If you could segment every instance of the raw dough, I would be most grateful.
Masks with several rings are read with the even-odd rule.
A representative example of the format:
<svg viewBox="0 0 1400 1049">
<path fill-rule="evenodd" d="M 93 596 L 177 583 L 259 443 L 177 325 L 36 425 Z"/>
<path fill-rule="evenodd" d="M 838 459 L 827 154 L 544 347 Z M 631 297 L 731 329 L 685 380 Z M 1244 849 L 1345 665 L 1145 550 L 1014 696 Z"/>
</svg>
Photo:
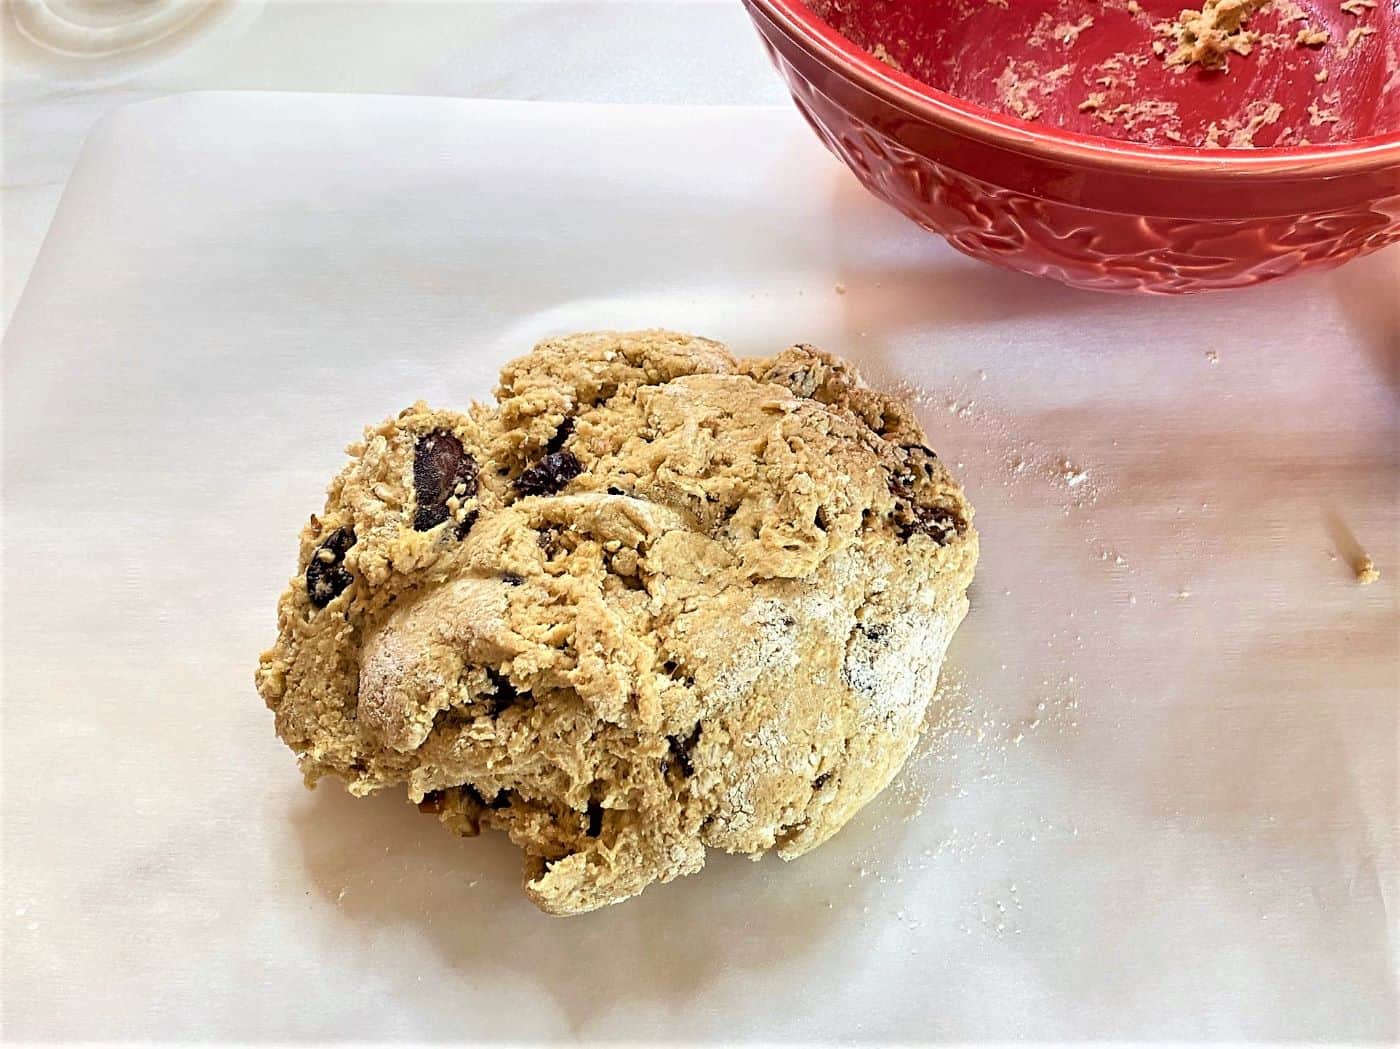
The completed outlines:
<svg viewBox="0 0 1400 1049">
<path fill-rule="evenodd" d="M 721 344 L 679 333 L 589 333 L 546 342 L 504 368 L 496 406 L 474 405 L 465 413 L 414 406 L 366 432 L 301 535 L 300 570 L 279 602 L 279 639 L 261 658 L 256 684 L 310 784 L 333 774 L 358 796 L 403 783 L 411 799 L 463 836 L 499 827 L 525 852 L 525 892 L 546 912 L 569 915 L 610 904 L 703 866 L 707 847 L 793 859 L 826 840 L 893 778 L 917 740 L 948 641 L 964 614 L 978 549 L 971 509 L 906 407 L 865 387 L 848 364 L 802 345 L 767 359 L 734 360 Z"/>
<path fill-rule="evenodd" d="M 1246 22 L 1251 14 L 1270 0 L 1205 0 L 1201 9 L 1184 9 L 1174 22 L 1162 23 L 1157 29 L 1175 42 L 1176 48 L 1167 58 L 1167 64 L 1184 68 L 1197 63 L 1210 70 L 1224 66 L 1230 52 L 1248 56 L 1260 35 L 1246 28 Z"/>
<path fill-rule="evenodd" d="M 1355 578 L 1360 585 L 1368 585 L 1377 581 L 1380 577 L 1380 571 L 1376 566 L 1372 558 L 1366 554 L 1361 554 L 1354 566 Z"/>
</svg>

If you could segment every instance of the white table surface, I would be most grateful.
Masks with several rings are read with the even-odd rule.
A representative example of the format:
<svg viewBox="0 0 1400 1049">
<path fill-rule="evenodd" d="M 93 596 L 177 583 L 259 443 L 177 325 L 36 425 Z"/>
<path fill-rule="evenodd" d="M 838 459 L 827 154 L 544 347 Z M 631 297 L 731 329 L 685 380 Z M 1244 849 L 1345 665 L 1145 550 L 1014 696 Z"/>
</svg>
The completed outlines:
<svg viewBox="0 0 1400 1049">
<path fill-rule="evenodd" d="M 1247 292 L 1188 300 L 1098 296 L 991 269 L 960 256 L 863 194 L 791 110 L 547 106 L 334 96 L 191 95 L 125 110 L 86 149 L 5 344 L 4 775 L 4 1032 L 11 1038 L 825 1039 L 866 1043 L 1014 1038 L 1395 1039 L 1397 576 L 1399 557 L 1396 253 Z M 956 714 L 898 780 L 828 844 L 794 864 L 716 856 L 704 872 L 579 919 L 547 919 L 521 897 L 518 854 L 498 835 L 461 843 L 392 794 L 356 802 L 330 783 L 308 795 L 250 683 L 294 556 L 294 535 L 359 426 L 419 397 L 450 405 L 487 394 L 497 366 L 542 335 L 650 322 L 707 332 L 751 353 L 808 340 L 846 353 L 881 387 L 911 389 L 932 441 L 967 484 L 984 542 L 970 613 L 950 648 Z M 1385 575 L 1367 588 L 1350 577 L 1344 527 L 1370 548 Z"/>
<path fill-rule="evenodd" d="M 539 100 L 684 104 L 768 104 L 787 98 L 737 0 L 342 0 L 235 0 L 240 8 L 208 29 L 147 52 L 105 62 L 65 59 L 29 46 L 17 31 L 11 4 L 0 8 L 4 34 L 3 187 L 0 192 L 2 314 L 0 328 L 8 324 L 83 139 L 102 115 L 121 105 L 177 92 L 208 89 L 349 92 Z M 73 6 L 101 8 L 104 0 L 68 0 Z"/>
</svg>

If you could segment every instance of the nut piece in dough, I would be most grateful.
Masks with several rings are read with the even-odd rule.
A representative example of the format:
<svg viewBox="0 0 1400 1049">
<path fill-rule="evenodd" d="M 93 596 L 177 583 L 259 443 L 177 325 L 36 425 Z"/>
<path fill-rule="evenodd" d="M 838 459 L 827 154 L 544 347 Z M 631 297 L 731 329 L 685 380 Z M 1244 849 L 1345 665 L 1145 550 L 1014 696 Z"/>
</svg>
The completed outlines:
<svg viewBox="0 0 1400 1049">
<path fill-rule="evenodd" d="M 525 893 L 545 912 L 570 915 L 619 901 L 703 866 L 707 849 L 795 858 L 828 839 L 895 776 L 919 736 L 948 641 L 964 615 L 978 549 L 971 509 L 906 406 L 866 388 L 849 364 L 803 345 L 768 358 L 736 359 L 718 342 L 665 331 L 587 333 L 545 342 L 504 368 L 495 404 L 457 412 L 416 405 L 366 432 L 301 535 L 300 569 L 280 601 L 277 643 L 261 657 L 256 684 L 310 784 L 334 775 L 357 796 L 395 786 L 461 836 L 500 828 L 525 852 Z"/>
</svg>

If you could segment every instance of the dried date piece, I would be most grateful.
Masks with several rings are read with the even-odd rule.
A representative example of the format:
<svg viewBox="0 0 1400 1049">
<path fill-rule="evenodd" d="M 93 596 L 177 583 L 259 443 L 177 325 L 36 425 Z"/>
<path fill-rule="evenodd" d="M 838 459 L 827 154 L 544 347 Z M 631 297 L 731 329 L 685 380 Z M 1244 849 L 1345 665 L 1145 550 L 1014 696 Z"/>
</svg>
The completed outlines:
<svg viewBox="0 0 1400 1049">
<path fill-rule="evenodd" d="M 487 673 L 493 692 L 484 698 L 488 708 L 488 712 L 491 717 L 495 717 L 519 701 L 524 694 L 518 691 L 506 675 L 494 670 L 488 670 Z"/>
<path fill-rule="evenodd" d="M 922 445 L 911 445 L 906 448 L 907 458 L 907 470 L 890 477 L 889 487 L 897 502 L 892 518 L 897 533 L 905 542 L 917 533 L 927 535 L 940 545 L 944 545 L 966 530 L 967 524 L 956 512 L 944 507 L 919 502 L 916 486 L 931 479 L 934 473 L 933 465 L 938 457 L 932 449 Z"/>
<path fill-rule="evenodd" d="M 575 429 L 576 419 L 571 416 L 564 419 L 547 445 L 545 450 L 548 455 L 562 451 L 564 445 L 572 435 Z"/>
<path fill-rule="evenodd" d="M 702 724 L 697 724 L 691 734 L 684 738 L 676 736 L 668 737 L 669 748 L 683 775 L 688 778 L 694 774 L 693 751 L 698 742 L 702 728 Z"/>
<path fill-rule="evenodd" d="M 515 489 L 520 496 L 532 496 L 556 494 L 583 471 L 582 464 L 571 451 L 550 452 L 538 463 L 526 469 L 515 482 Z"/>
<path fill-rule="evenodd" d="M 537 537 L 537 543 L 547 559 L 552 557 L 558 550 L 558 541 L 562 531 L 561 527 L 554 525 L 545 525 L 540 528 Z"/>
<path fill-rule="evenodd" d="M 345 555 L 357 540 L 352 529 L 341 528 L 333 532 L 312 555 L 305 574 L 306 589 L 311 604 L 318 609 L 324 608 L 353 582 L 353 576 L 344 566 Z"/>
<path fill-rule="evenodd" d="M 907 540 L 917 533 L 927 535 L 940 545 L 945 545 L 965 530 L 966 525 L 958 515 L 944 508 L 912 504 L 896 515 L 896 525 L 901 539 Z"/>
<path fill-rule="evenodd" d="M 601 835 L 603 820 L 603 809 L 600 802 L 591 799 L 587 807 L 587 822 L 586 835 L 591 838 L 597 838 Z"/>
<path fill-rule="evenodd" d="M 479 489 L 479 470 L 475 459 L 465 451 L 459 439 L 445 430 L 437 430 L 418 438 L 415 448 L 413 471 L 416 504 L 413 526 L 416 531 L 427 531 L 448 519 L 451 514 L 447 501 L 454 496 L 463 501 L 475 497 Z M 466 517 L 458 531 L 459 539 L 469 529 L 475 518 L 474 512 Z"/>
</svg>

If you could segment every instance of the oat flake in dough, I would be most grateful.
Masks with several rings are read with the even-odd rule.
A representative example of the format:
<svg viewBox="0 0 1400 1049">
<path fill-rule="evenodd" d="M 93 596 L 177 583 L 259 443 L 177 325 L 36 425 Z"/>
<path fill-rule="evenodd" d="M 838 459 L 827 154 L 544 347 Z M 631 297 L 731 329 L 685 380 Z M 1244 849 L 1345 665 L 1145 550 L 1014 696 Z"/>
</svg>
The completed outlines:
<svg viewBox="0 0 1400 1049">
<path fill-rule="evenodd" d="M 261 658 L 256 683 L 310 785 L 332 774 L 358 796 L 396 785 L 458 835 L 500 828 L 525 852 L 525 892 L 545 912 L 570 915 L 619 901 L 703 866 L 707 848 L 792 859 L 825 841 L 892 779 L 916 742 L 949 639 L 964 615 L 978 549 L 971 509 L 904 404 L 865 388 L 850 365 L 803 345 L 769 358 L 734 359 L 720 343 L 673 332 L 589 333 L 546 342 L 504 368 L 496 404 L 457 412 L 416 405 L 366 432 L 301 535 L 299 570 L 279 603 L 279 638 Z"/>
</svg>

